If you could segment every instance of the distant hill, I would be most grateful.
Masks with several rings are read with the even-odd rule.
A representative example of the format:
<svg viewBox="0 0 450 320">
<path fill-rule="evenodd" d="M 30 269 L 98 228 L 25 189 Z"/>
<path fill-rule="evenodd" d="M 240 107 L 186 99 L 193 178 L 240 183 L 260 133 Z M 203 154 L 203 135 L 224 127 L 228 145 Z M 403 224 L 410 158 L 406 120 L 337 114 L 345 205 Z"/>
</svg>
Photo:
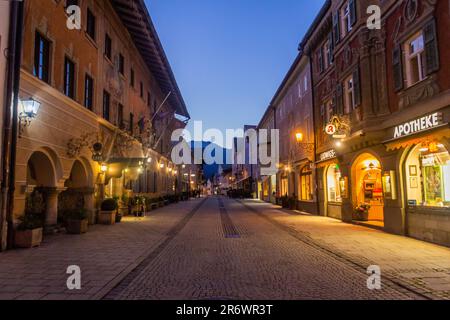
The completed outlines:
<svg viewBox="0 0 450 320">
<path fill-rule="evenodd" d="M 203 167 L 204 172 L 204 176 L 206 180 L 209 180 L 219 173 L 219 164 L 214 164 L 210 165 L 204 164 Z M 233 153 L 232 155 L 232 150 L 224 148 L 221 147 L 216 145 L 216 149 L 222 149 L 223 151 L 223 163 L 225 168 L 230 167 L 231 167 L 232 159 Z M 202 141 L 191 141 L 191 146 L 192 150 L 201 148 L 202 150 L 202 155 L 206 148 L 212 144 L 212 142 Z"/>
</svg>

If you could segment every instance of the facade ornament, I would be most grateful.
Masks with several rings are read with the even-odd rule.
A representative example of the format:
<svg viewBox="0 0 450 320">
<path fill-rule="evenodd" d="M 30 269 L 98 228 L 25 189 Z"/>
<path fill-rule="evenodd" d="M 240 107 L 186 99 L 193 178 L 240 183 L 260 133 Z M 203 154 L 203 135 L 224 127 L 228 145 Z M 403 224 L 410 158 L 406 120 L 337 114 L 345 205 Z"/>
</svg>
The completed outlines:
<svg viewBox="0 0 450 320">
<path fill-rule="evenodd" d="M 67 145 L 67 149 L 66 153 L 69 158 L 77 158 L 82 152 L 83 148 L 89 148 L 92 153 L 94 153 L 94 147 L 95 143 L 100 142 L 103 140 L 98 132 L 90 132 L 84 134 L 78 138 L 73 138 L 68 141 Z"/>
<path fill-rule="evenodd" d="M 405 6 L 404 11 L 404 16 L 407 22 L 413 22 L 416 17 L 417 17 L 418 13 L 418 9 L 419 5 L 418 0 L 408 0 Z"/>
</svg>

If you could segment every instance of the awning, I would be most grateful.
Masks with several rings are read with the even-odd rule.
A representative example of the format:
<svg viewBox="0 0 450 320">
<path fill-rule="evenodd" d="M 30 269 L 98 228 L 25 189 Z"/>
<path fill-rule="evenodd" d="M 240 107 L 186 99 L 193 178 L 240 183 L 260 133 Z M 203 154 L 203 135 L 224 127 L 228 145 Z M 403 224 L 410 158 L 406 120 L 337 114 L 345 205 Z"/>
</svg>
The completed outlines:
<svg viewBox="0 0 450 320">
<path fill-rule="evenodd" d="M 407 136 L 397 139 L 393 139 L 382 142 L 386 147 L 388 151 L 391 151 L 399 149 L 405 148 L 425 142 L 431 140 L 439 140 L 443 138 L 450 138 L 450 131 L 449 124 L 443 124 L 443 125 L 436 127 L 432 129 L 409 136 Z"/>
</svg>

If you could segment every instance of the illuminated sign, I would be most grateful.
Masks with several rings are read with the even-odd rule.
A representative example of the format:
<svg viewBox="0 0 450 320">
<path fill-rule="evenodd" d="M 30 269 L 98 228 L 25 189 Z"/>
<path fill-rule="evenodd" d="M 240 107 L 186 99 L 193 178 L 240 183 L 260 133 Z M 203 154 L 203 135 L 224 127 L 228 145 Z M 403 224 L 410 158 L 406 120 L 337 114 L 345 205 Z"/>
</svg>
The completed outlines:
<svg viewBox="0 0 450 320">
<path fill-rule="evenodd" d="M 334 135 L 337 131 L 337 129 L 335 125 L 333 124 L 328 124 L 325 129 L 325 132 L 329 135 Z"/>
<path fill-rule="evenodd" d="M 319 157 L 319 162 L 325 161 L 331 159 L 333 159 L 337 157 L 337 154 L 335 150 L 333 149 L 328 151 L 327 151 L 320 154 Z"/>
<path fill-rule="evenodd" d="M 422 117 L 418 119 L 396 126 L 394 130 L 394 139 L 400 138 L 431 129 L 438 126 L 442 124 L 442 117 L 441 113 L 435 113 L 430 115 Z"/>
</svg>

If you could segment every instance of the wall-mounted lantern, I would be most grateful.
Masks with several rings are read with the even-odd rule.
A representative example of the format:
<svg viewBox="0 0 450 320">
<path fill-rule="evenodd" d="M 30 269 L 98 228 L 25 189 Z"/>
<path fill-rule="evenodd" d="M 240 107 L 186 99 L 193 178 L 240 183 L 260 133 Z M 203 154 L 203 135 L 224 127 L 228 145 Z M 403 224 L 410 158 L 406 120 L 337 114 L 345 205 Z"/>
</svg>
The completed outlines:
<svg viewBox="0 0 450 320">
<path fill-rule="evenodd" d="M 93 153 L 92 160 L 96 162 L 101 163 L 103 162 L 103 145 L 99 142 L 93 143 L 92 150 Z"/>
<path fill-rule="evenodd" d="M 314 143 L 310 143 L 304 142 L 304 136 L 302 132 L 296 132 L 295 135 L 296 141 L 302 152 L 307 153 L 313 153 L 314 151 L 314 147 L 315 147 Z"/>
<path fill-rule="evenodd" d="M 24 100 L 20 100 L 20 103 L 22 110 L 19 115 L 19 137 L 21 137 L 25 128 L 31 125 L 32 120 L 36 118 L 41 105 L 41 103 L 31 98 L 30 99 Z"/>
</svg>

